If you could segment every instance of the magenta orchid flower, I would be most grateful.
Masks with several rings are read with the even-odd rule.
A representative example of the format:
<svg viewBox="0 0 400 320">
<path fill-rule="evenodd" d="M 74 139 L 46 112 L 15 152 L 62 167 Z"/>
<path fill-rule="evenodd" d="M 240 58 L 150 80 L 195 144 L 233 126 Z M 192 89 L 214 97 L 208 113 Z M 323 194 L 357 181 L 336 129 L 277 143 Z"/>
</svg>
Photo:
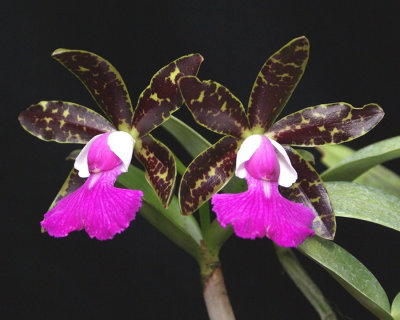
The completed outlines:
<svg viewBox="0 0 400 320">
<path fill-rule="evenodd" d="M 41 223 L 42 227 L 51 235 L 55 237 L 64 237 L 72 231 L 85 229 L 91 238 L 102 240 L 111 239 L 116 234 L 126 229 L 134 218 L 141 205 L 142 191 L 122 189 L 113 187 L 116 179 L 122 172 L 127 172 L 131 161 L 134 144 L 134 139 L 127 133 L 123 131 L 116 131 L 94 136 L 82 150 L 76 159 L 74 166 L 80 178 L 88 178 L 82 186 L 59 201 L 56 206 L 44 215 L 44 219 Z"/>
<path fill-rule="evenodd" d="M 240 101 L 225 87 L 211 80 L 202 81 L 192 76 L 182 77 L 178 83 L 186 104 L 197 122 L 211 130 L 225 136 L 194 159 L 182 177 L 179 194 L 182 214 L 191 214 L 212 197 L 211 201 L 218 220 L 223 227 L 232 226 L 237 236 L 245 238 L 268 237 L 281 246 L 294 247 L 302 243 L 307 237 L 315 234 L 328 239 L 333 239 L 335 232 L 335 218 L 328 194 L 317 172 L 292 146 L 310 147 L 319 145 L 345 142 L 360 136 L 372 129 L 383 117 L 383 110 L 375 104 L 368 104 L 361 108 L 354 108 L 350 104 L 341 102 L 321 105 L 307 108 L 275 121 L 292 94 L 305 69 L 309 53 L 309 42 L 304 36 L 291 41 L 270 57 L 263 66 L 254 84 L 249 101 L 247 113 Z M 215 194 L 229 182 L 235 172 L 238 178 L 247 179 L 247 191 L 241 193 Z M 232 189 L 232 185 L 227 185 L 225 191 Z"/>
<path fill-rule="evenodd" d="M 214 194 L 211 201 L 218 220 L 222 226 L 232 225 L 236 235 L 240 237 L 253 239 L 257 237 L 262 238 L 266 236 L 281 246 L 288 247 L 295 247 L 302 243 L 309 236 L 313 236 L 314 232 L 311 228 L 315 215 L 312 210 L 302 204 L 290 201 L 279 194 L 278 185 L 289 188 L 297 179 L 297 173 L 293 167 L 285 150 L 279 143 L 263 135 L 252 135 L 243 141 L 237 155 L 235 173 L 237 177 L 247 179 L 248 191 L 238 194 Z"/>
<path fill-rule="evenodd" d="M 111 239 L 116 234 L 127 228 L 141 206 L 142 191 L 115 188 L 114 183 L 120 174 L 128 171 L 133 153 L 144 166 L 146 178 L 164 207 L 167 207 L 172 194 L 176 176 L 176 169 L 174 157 L 170 150 L 151 135 L 150 131 L 161 124 L 184 103 L 176 82 L 184 75 L 196 75 L 203 59 L 200 54 L 195 54 L 184 56 L 172 62 L 158 71 L 138 99 L 137 105 L 134 110 L 125 84 L 117 70 L 108 61 L 93 53 L 80 50 L 57 49 L 52 56 L 72 73 L 83 83 L 108 119 L 90 109 L 74 103 L 59 101 L 43 101 L 30 107 L 19 115 L 19 122 L 30 133 L 45 141 L 86 144 L 76 159 L 74 167 L 41 224 L 50 235 L 62 238 L 72 231 L 85 229 L 89 236 L 100 240 Z"/>
</svg>

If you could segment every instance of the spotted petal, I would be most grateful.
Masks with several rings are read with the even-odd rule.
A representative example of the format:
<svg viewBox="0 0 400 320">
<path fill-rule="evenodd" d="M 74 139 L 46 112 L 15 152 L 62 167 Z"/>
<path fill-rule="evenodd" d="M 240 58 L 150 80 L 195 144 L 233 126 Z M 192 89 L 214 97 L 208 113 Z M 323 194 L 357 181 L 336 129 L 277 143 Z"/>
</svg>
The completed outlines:
<svg viewBox="0 0 400 320">
<path fill-rule="evenodd" d="M 269 58 L 263 66 L 255 81 L 249 101 L 248 114 L 251 128 L 268 129 L 283 109 L 302 76 L 307 63 L 309 52 L 309 42 L 304 36 L 292 40 Z"/>
<path fill-rule="evenodd" d="M 229 180 L 232 177 L 235 170 L 236 155 L 239 147 L 239 140 L 232 137 L 226 136 L 196 157 L 190 164 L 184 174 L 181 181 L 179 193 L 181 212 L 185 215 L 191 214 L 195 211 L 214 194 L 220 190 Z"/>
<path fill-rule="evenodd" d="M 99 106 L 110 118 L 119 130 L 127 130 L 131 128 L 132 110 L 132 106 L 129 95 L 124 82 L 118 71 L 108 61 L 93 53 L 81 50 L 58 49 L 53 52 L 52 57 L 59 62 L 77 77 L 83 83 Z"/>
<path fill-rule="evenodd" d="M 191 54 L 180 58 L 172 62 L 158 71 L 153 77 L 149 85 L 141 94 L 134 112 L 133 123 L 135 135 L 143 136 L 166 120 L 170 115 L 180 107 L 183 103 L 182 97 L 177 84 L 178 80 L 183 76 L 188 75 L 196 75 L 203 60 L 201 54 Z"/>
<path fill-rule="evenodd" d="M 300 202 L 313 209 L 318 216 L 314 219 L 313 226 L 315 233 L 321 237 L 332 240 L 334 238 L 336 226 L 335 217 L 329 196 L 323 183 L 317 172 L 315 170 L 299 153 L 292 148 L 288 147 L 284 147 L 288 155 L 293 166 L 296 170 L 298 174 L 298 181 L 289 188 L 281 188 L 280 190 L 282 195 L 295 202 Z"/>
<path fill-rule="evenodd" d="M 220 84 L 210 80 L 206 81 L 201 81 L 195 77 L 183 77 L 179 82 L 179 86 L 186 104 L 192 113 L 196 121 L 202 125 L 215 132 L 234 136 L 241 137 L 243 133 L 248 127 L 248 121 L 242 103 L 226 88 Z"/>
<path fill-rule="evenodd" d="M 376 104 L 371 103 L 366 105 L 361 108 L 356 108 L 347 103 L 340 102 L 340 103 L 325 104 L 307 108 L 291 114 L 276 122 L 268 132 L 268 136 L 283 144 L 302 146 L 311 146 L 346 142 L 363 135 L 376 126 L 383 117 L 384 113 L 382 109 Z"/>
<path fill-rule="evenodd" d="M 87 143 L 90 139 L 96 135 L 115 130 L 111 123 L 99 114 L 87 108 L 80 105 L 68 102 L 58 101 L 43 101 L 31 106 L 20 114 L 18 118 L 23 128 L 33 135 L 45 141 L 54 141 L 64 143 Z"/>
<path fill-rule="evenodd" d="M 174 186 L 176 175 L 176 169 L 174 157 L 171 151 L 163 144 L 150 135 L 146 135 L 138 140 L 135 145 L 134 153 L 137 159 L 142 163 L 145 168 L 145 177 L 157 195 L 164 207 L 167 208 L 171 197 L 173 193 Z"/>
</svg>

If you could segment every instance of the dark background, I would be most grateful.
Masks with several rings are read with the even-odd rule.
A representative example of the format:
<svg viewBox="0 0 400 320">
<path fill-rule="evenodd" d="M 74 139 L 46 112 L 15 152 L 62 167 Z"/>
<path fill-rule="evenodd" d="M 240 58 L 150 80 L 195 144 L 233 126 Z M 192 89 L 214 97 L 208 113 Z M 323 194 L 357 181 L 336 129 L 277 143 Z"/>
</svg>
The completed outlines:
<svg viewBox="0 0 400 320">
<path fill-rule="evenodd" d="M 26 133 L 17 122 L 17 114 L 32 104 L 44 100 L 58 99 L 75 102 L 98 110 L 85 89 L 68 71 L 50 58 L 51 51 L 60 47 L 93 51 L 111 61 L 121 73 L 134 102 L 158 69 L 184 54 L 199 52 L 206 58 L 198 74 L 201 79 L 213 79 L 225 85 L 246 104 L 254 80 L 265 59 L 294 37 L 306 35 L 311 43 L 311 54 L 306 73 L 284 111 L 285 115 L 305 107 L 328 102 L 345 101 L 359 107 L 372 101 L 381 104 L 387 115 L 376 129 L 350 145 L 356 148 L 399 134 L 398 94 L 399 90 L 399 1 L 222 1 L 165 1 L 131 2 L 125 5 L 120 1 L 76 2 L 56 2 L 26 1 L 2 6 L 0 23 L 1 49 L 2 177 L 1 262 L 0 305 L 2 319 L 37 317 L 45 319 L 121 319 L 206 319 L 206 312 L 202 297 L 197 265 L 193 259 L 163 236 L 139 215 L 128 229 L 111 241 L 101 242 L 91 239 L 83 232 L 76 232 L 63 239 L 55 239 L 40 233 L 39 223 L 73 164 L 63 160 L 76 146 L 43 142 Z M 271 241 L 267 239 L 252 241 L 231 238 L 222 250 L 221 256 L 227 287 L 237 319 L 318 319 L 316 314 L 282 269 L 275 256 Z M 353 254 L 373 272 L 387 292 L 391 301 L 400 289 L 400 233 L 370 223 L 339 218 L 336 242 Z M 341 319 L 370 319 L 374 318 L 320 267 L 299 254 L 300 259 L 331 302 Z M 193 123 L 186 109 L 181 109 L 177 115 Z M 399 174 L 399 160 L 387 164 Z M 159 130 L 158 135 L 166 144 L 171 139 Z M 187 163 L 190 159 L 182 154 L 182 149 L 175 149 Z M 213 142 L 217 138 L 202 130 Z"/>
</svg>

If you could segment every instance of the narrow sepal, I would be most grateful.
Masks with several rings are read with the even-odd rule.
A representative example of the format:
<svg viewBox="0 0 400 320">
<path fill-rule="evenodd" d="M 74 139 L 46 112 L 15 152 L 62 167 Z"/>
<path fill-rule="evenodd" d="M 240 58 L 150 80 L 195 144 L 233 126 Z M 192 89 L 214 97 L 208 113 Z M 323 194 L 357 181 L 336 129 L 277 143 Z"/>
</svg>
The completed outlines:
<svg viewBox="0 0 400 320">
<path fill-rule="evenodd" d="M 210 199 L 212 195 L 219 191 L 229 180 L 233 175 L 235 169 L 236 157 L 239 145 L 239 139 L 227 136 L 221 139 L 194 159 L 187 168 L 182 178 L 179 191 L 179 197 L 182 214 L 187 215 L 192 213 L 198 209 L 203 203 Z"/>
<path fill-rule="evenodd" d="M 291 41 L 274 54 L 266 61 L 257 77 L 252 90 L 249 102 L 248 113 L 251 128 L 269 128 L 274 121 L 278 116 L 286 104 L 302 76 L 306 66 L 309 54 L 309 43 L 306 37 L 302 36 Z"/>
<path fill-rule="evenodd" d="M 136 157 L 143 165 L 145 169 L 145 177 L 157 195 L 164 207 L 167 208 L 173 192 L 176 175 L 176 167 L 174 157 L 171 151 L 163 144 L 150 135 L 146 135 L 138 140 L 135 145 L 134 153 Z"/>
<path fill-rule="evenodd" d="M 81 50 L 58 49 L 53 52 L 52 57 L 59 62 L 79 79 L 83 83 L 99 106 L 110 118 L 118 129 L 128 131 L 131 127 L 131 121 L 133 112 L 129 95 L 124 82 L 118 71 L 108 61 L 93 53 Z"/>
<path fill-rule="evenodd" d="M 196 75 L 198 71 L 203 58 L 200 54 L 191 54 L 180 58 L 172 62 L 158 71 L 153 77 L 149 85 L 141 94 L 134 112 L 133 121 L 133 125 L 140 136 L 143 136 L 166 120 L 167 118 L 183 104 L 183 100 L 177 84 L 179 79 L 183 76 L 190 75 Z"/>
<path fill-rule="evenodd" d="M 211 80 L 205 81 L 201 81 L 196 77 L 183 77 L 179 82 L 179 86 L 186 104 L 192 113 L 196 121 L 214 132 L 240 137 L 245 130 L 248 129 L 248 121 L 242 103 L 225 87 Z"/>
<path fill-rule="evenodd" d="M 33 135 L 45 141 L 54 141 L 64 143 L 86 143 L 96 135 L 115 130 L 111 123 L 99 114 L 85 107 L 74 103 L 59 101 L 42 101 L 37 104 L 31 106 L 20 114 L 18 118 L 23 128 Z"/>
<path fill-rule="evenodd" d="M 50 210 L 62 199 L 82 186 L 86 179 L 79 177 L 78 172 L 76 169 L 72 168 L 67 178 L 50 206 L 49 209 Z"/>
<path fill-rule="evenodd" d="M 384 112 L 378 105 L 373 103 L 365 105 L 361 108 L 356 108 L 347 103 L 340 102 L 338 103 L 323 104 L 304 109 L 289 115 L 276 122 L 268 132 L 268 136 L 283 144 L 302 146 L 311 146 L 329 144 L 334 144 L 346 142 L 363 135 L 375 127 L 384 116 Z"/>
<path fill-rule="evenodd" d="M 286 146 L 285 148 L 293 166 L 296 170 L 298 174 L 298 180 L 289 188 L 279 188 L 282 195 L 295 202 L 300 202 L 313 209 L 318 216 L 313 220 L 313 228 L 316 234 L 332 241 L 335 235 L 336 225 L 335 217 L 330 199 L 326 189 L 321 179 L 315 170 L 299 153 L 292 148 Z"/>
</svg>

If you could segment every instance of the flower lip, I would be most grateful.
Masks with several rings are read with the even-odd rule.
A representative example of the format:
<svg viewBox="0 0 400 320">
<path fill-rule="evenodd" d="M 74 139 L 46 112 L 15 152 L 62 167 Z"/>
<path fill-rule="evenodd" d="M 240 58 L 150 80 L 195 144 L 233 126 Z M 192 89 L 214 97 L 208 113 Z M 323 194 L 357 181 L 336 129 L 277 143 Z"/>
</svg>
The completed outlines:
<svg viewBox="0 0 400 320">
<path fill-rule="evenodd" d="M 83 178 L 87 178 L 92 173 L 109 170 L 121 165 L 121 171 L 124 172 L 128 171 L 132 156 L 135 141 L 128 133 L 121 131 L 113 131 L 93 137 L 85 146 L 75 160 L 74 166 L 78 171 L 78 175 Z"/>
<path fill-rule="evenodd" d="M 286 152 L 282 146 L 277 142 L 270 138 L 265 135 L 252 135 L 244 140 L 238 152 L 236 160 L 236 168 L 235 175 L 240 178 L 245 178 L 248 173 L 249 173 L 246 168 L 245 163 L 250 160 L 250 159 L 260 147 L 264 137 L 268 139 L 271 144 L 273 145 L 276 156 L 279 163 L 279 175 L 278 182 L 280 186 L 286 187 L 290 187 L 297 179 L 297 173 L 291 164 L 290 160 Z"/>
</svg>

